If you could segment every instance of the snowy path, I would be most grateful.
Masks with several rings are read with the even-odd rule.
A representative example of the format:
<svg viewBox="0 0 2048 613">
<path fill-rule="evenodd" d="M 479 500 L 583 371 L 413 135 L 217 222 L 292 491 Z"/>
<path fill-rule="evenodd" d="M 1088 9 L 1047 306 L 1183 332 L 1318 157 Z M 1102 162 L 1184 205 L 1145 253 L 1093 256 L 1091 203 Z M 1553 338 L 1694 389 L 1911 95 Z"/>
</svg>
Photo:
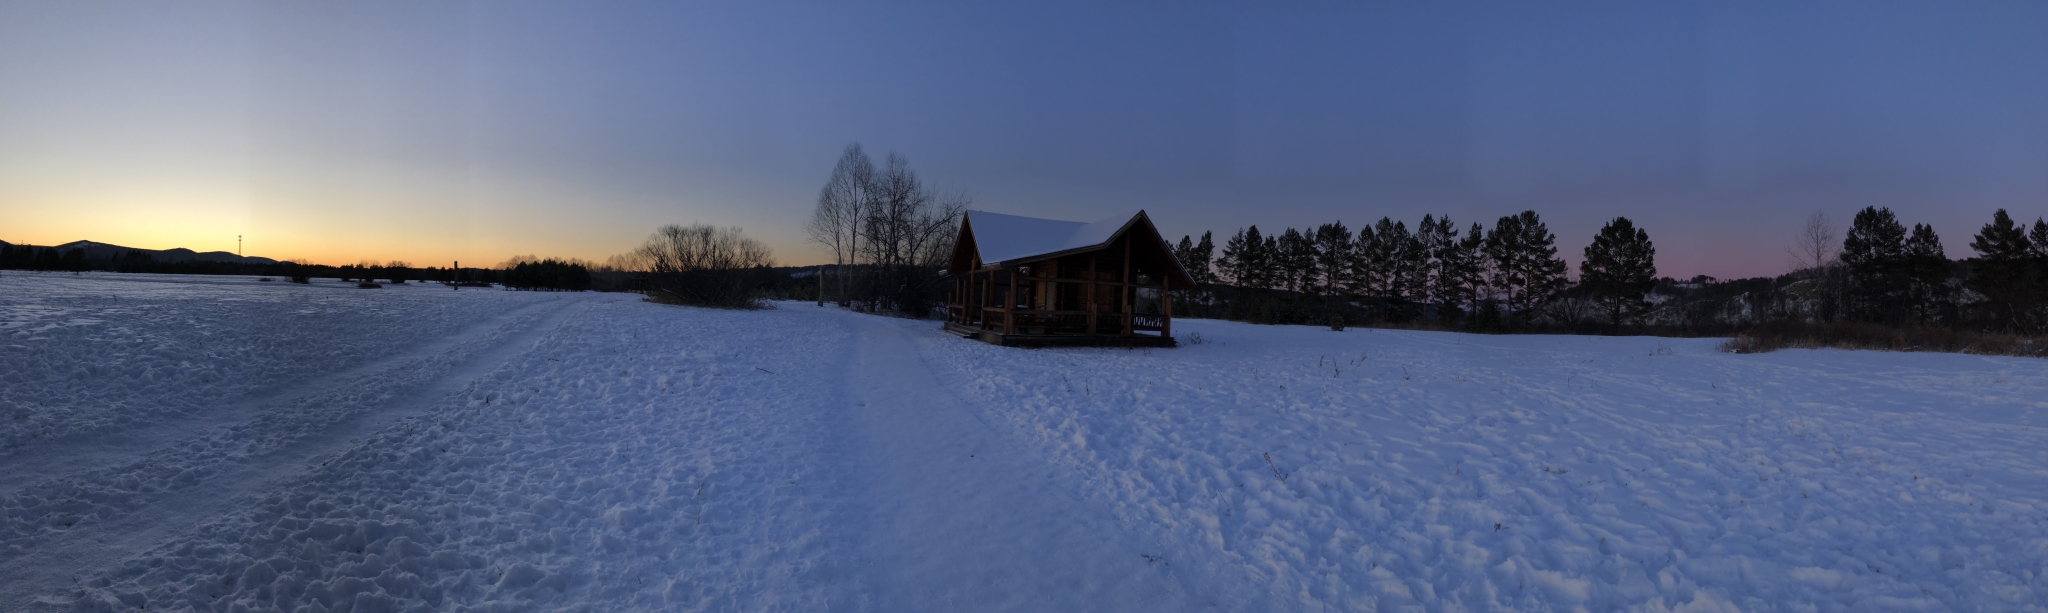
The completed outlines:
<svg viewBox="0 0 2048 613">
<path fill-rule="evenodd" d="M 6 530 L 0 532 L 0 574 L 11 588 L 42 588 L 0 595 L 0 610 L 24 606 L 22 598 L 75 585 L 78 579 L 155 546 L 167 537 L 227 512 L 246 498 L 300 475 L 308 463 L 333 454 L 357 437 L 414 417 L 519 352 L 574 311 L 574 302 L 560 298 L 528 305 L 474 324 L 450 336 L 325 377 L 261 392 L 205 415 L 157 423 L 143 432 L 122 432 L 2 459 Z"/>
<path fill-rule="evenodd" d="M 1174 611 L 1239 610 L 1243 603 L 1225 607 L 1190 592 L 1209 571 L 1190 560 L 1173 561 L 1134 540 L 1059 484 L 1060 476 L 1036 453 L 1003 436 L 945 386 L 919 358 L 911 337 L 941 335 L 928 323 L 836 313 L 858 332 L 849 375 L 862 475 L 875 486 L 862 492 L 874 518 L 880 564 L 875 582 L 878 611 Z"/>
</svg>

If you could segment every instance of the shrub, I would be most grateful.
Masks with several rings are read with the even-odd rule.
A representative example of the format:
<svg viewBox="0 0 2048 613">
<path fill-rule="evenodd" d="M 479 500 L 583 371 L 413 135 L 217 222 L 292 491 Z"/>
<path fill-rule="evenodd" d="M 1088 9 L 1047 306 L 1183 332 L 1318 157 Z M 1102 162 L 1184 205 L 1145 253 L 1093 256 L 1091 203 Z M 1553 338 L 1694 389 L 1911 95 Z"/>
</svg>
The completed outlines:
<svg viewBox="0 0 2048 613">
<path fill-rule="evenodd" d="M 648 269 L 650 300 L 668 303 L 734 308 L 761 308 L 761 277 L 772 263 L 769 249 L 763 244 L 742 234 L 739 228 L 718 228 L 703 224 L 684 226 L 671 224 L 658 229 L 634 254 Z"/>
<path fill-rule="evenodd" d="M 2034 357 L 2048 357 L 2048 338 L 1940 327 L 1898 327 L 1862 322 L 1812 322 L 1781 320 L 1756 325 L 1720 345 L 1722 351 L 1741 354 L 1769 352 L 1784 348 L 1831 348 L 1894 351 L 1918 351 Z"/>
</svg>

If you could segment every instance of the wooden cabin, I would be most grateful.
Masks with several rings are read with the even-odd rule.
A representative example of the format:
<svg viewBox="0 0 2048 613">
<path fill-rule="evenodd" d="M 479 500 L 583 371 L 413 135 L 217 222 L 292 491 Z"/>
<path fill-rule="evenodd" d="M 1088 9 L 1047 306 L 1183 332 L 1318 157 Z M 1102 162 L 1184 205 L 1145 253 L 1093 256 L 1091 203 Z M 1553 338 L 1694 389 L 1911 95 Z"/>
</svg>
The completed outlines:
<svg viewBox="0 0 2048 613">
<path fill-rule="evenodd" d="M 1193 288 L 1193 280 L 1172 253 L 1172 249 L 1142 210 L 1091 223 L 1051 220 L 969 210 L 963 217 L 948 270 L 953 282 L 947 304 L 946 331 L 1006 346 L 1175 346 L 1171 331 L 1172 308 L 1166 292 Z"/>
</svg>

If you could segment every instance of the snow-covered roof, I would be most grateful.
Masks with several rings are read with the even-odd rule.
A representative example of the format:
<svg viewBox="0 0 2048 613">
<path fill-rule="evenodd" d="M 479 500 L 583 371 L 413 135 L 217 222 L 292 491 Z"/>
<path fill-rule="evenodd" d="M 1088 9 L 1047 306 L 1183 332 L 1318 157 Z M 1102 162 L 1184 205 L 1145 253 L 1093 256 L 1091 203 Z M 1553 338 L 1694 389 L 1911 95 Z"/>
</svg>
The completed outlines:
<svg viewBox="0 0 2048 613">
<path fill-rule="evenodd" d="M 972 210 L 967 212 L 968 222 L 972 228 L 974 243 L 983 262 L 993 264 L 1023 258 L 1103 245 L 1115 237 L 1117 232 L 1136 218 L 1139 211 L 1133 211 L 1093 222 L 1080 222 L 1052 220 Z"/>
</svg>

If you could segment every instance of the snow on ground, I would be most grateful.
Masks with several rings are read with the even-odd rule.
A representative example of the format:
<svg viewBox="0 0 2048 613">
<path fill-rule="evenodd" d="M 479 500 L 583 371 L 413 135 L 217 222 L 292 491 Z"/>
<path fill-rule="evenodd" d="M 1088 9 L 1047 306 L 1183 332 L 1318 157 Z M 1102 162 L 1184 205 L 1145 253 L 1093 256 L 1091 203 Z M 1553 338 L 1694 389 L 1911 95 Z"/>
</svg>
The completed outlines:
<svg viewBox="0 0 2048 613">
<path fill-rule="evenodd" d="M 1789 351 L 1749 356 L 1717 353 L 1715 340 L 1475 335 L 1371 330 L 1331 331 L 1202 321 L 1175 325 L 1208 341 L 1174 350 L 1021 352 L 931 337 L 923 343 L 927 363 L 961 365 L 948 378 L 1008 429 L 1030 439 L 1072 474 L 1090 502 L 1109 508 L 1132 527 L 1181 546 L 1172 556 L 1231 565 L 1302 610 L 1574 610 L 1723 611 L 2040 610 L 2048 543 L 2048 434 L 2034 425 L 2048 401 L 2048 366 L 2035 359 L 1832 351 Z"/>
<path fill-rule="evenodd" d="M 309 286 L 247 277 L 27 273 L 8 270 L 0 284 L 0 434 L 0 458 L 48 445 L 138 428 L 169 418 L 205 416 L 224 400 L 361 365 L 380 356 L 400 353 L 492 313 L 527 301 L 493 291 L 454 292 L 440 285 L 406 284 L 368 292 L 327 278 Z"/>
<path fill-rule="evenodd" d="M 753 313 L 665 307 L 619 295 L 364 289 L 132 275 L 22 275 L 0 276 L 0 383 L 1 427 L 21 445 L 0 460 L 0 610 L 1025 610 L 1739 611 L 2040 610 L 2048 551 L 2048 438 L 2033 423 L 2048 403 L 2048 371 L 2038 359 L 1827 351 L 1722 355 L 1711 340 L 1470 335 L 1175 322 L 1188 344 L 1173 350 L 1013 350 L 952 338 L 928 322 L 873 317 L 791 302 Z M 343 330 L 285 315 L 318 304 Z"/>
</svg>

